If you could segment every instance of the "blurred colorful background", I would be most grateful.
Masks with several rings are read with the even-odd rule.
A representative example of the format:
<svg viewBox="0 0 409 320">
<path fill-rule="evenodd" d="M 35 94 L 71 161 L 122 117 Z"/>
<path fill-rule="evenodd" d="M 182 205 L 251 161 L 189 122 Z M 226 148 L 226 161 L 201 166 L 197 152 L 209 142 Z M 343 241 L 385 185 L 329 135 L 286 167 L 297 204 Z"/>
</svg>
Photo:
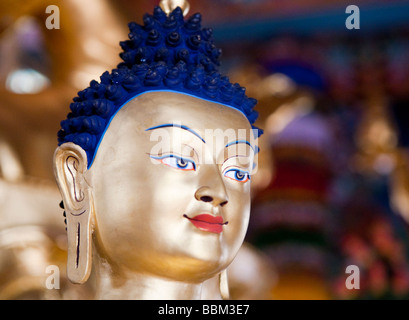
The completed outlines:
<svg viewBox="0 0 409 320">
<path fill-rule="evenodd" d="M 223 52 L 221 69 L 233 81 L 247 88 L 247 95 L 257 98 L 260 116 L 256 124 L 266 132 L 260 139 L 259 171 L 252 177 L 253 207 L 246 244 L 229 271 L 232 299 L 409 299 L 409 0 L 357 0 L 352 4 L 359 8 L 359 29 L 346 28 L 348 1 L 344 0 L 190 0 L 190 14 L 202 12 L 202 24 L 213 29 L 216 42 Z M 141 22 L 143 15 L 160 2 L 152 0 L 87 0 L 86 5 L 80 0 L 1 0 L 0 5 L 0 299 L 93 299 L 93 281 L 81 287 L 71 285 L 65 278 L 66 241 L 62 211 L 58 206 L 61 200 L 53 176 L 52 162 L 60 121 L 65 118 L 72 98 L 91 81 L 119 64 L 119 41 L 127 39 L 127 22 Z M 46 289 L 44 283 L 49 275 L 45 271 L 48 265 L 61 266 L 61 290 Z M 59 7 L 60 29 L 48 29 L 45 23 L 50 14 L 45 11 L 50 4 Z M 359 289 L 348 289 L 346 267 L 355 264 L 360 270 Z"/>
</svg>

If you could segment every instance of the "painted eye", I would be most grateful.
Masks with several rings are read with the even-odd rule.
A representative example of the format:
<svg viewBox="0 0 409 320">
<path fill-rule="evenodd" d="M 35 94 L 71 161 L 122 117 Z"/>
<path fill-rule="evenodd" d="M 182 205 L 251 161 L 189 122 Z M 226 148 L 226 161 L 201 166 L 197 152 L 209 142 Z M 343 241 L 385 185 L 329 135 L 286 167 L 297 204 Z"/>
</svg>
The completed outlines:
<svg viewBox="0 0 409 320">
<path fill-rule="evenodd" d="M 233 180 L 235 180 L 241 182 L 246 182 L 250 180 L 250 175 L 248 172 L 237 169 L 231 169 L 226 172 L 225 172 L 224 176 Z"/>
<path fill-rule="evenodd" d="M 166 156 L 161 157 L 157 157 L 151 156 L 151 157 L 161 162 L 161 163 L 174 168 L 183 170 L 188 171 L 192 170 L 196 170 L 196 166 L 194 162 L 190 160 L 178 156 L 172 155 L 168 155 Z"/>
</svg>

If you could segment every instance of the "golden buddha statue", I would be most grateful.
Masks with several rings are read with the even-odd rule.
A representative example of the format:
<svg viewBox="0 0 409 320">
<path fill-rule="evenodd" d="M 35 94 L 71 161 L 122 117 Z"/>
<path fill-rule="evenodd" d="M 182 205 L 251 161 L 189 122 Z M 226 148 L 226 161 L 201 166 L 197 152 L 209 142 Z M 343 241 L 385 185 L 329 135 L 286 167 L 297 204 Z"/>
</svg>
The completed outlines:
<svg viewBox="0 0 409 320">
<path fill-rule="evenodd" d="M 228 296 L 225 270 L 233 260 L 242 245 L 247 229 L 250 211 L 250 177 L 255 171 L 255 160 L 258 150 L 256 143 L 260 131 L 252 126 L 257 117 L 254 107 L 257 101 L 246 96 L 244 88 L 230 82 L 217 71 L 220 50 L 215 47 L 211 29 L 201 29 L 201 14 L 194 14 L 188 19 L 184 19 L 182 9 L 178 6 L 167 14 L 158 6 L 152 15 L 144 15 L 144 26 L 130 23 L 129 40 L 121 42 L 123 62 L 110 73 L 106 72 L 101 76 L 100 82 L 92 81 L 87 89 L 79 92 L 70 107 L 71 111 L 61 125 L 59 144 L 54 157 L 54 170 L 62 196 L 66 219 L 68 243 L 67 276 L 73 283 L 85 283 L 93 269 L 96 281 L 96 299 L 201 299 L 202 285 L 206 280 L 219 275 L 222 298 Z"/>
</svg>

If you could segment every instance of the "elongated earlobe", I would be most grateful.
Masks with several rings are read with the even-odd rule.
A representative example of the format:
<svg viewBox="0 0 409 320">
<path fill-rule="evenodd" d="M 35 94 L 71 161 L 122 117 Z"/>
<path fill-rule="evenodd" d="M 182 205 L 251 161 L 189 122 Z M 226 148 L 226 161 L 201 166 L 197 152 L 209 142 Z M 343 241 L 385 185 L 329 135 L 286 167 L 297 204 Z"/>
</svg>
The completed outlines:
<svg viewBox="0 0 409 320">
<path fill-rule="evenodd" d="M 228 282 L 227 271 L 225 268 L 219 275 L 219 277 L 220 293 L 223 300 L 229 300 L 230 298 L 229 287 Z"/>
<path fill-rule="evenodd" d="M 92 204 L 92 197 L 89 186 L 84 175 L 87 170 L 87 157 L 85 151 L 80 147 L 72 143 L 66 143 L 58 147 L 54 155 L 54 171 L 63 200 L 67 223 L 68 250 L 67 267 L 67 275 L 71 282 L 78 283 L 84 283 L 88 278 L 90 274 L 92 265 L 92 223 L 93 219 Z"/>
</svg>

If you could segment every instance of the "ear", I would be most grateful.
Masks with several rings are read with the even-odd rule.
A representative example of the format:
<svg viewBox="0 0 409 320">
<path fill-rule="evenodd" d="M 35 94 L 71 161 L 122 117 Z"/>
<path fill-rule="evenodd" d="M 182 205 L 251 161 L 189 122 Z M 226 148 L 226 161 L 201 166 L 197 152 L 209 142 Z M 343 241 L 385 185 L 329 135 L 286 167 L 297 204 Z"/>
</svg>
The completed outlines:
<svg viewBox="0 0 409 320">
<path fill-rule="evenodd" d="M 229 287 L 228 280 L 227 269 L 224 269 L 219 275 L 219 281 L 220 293 L 223 300 L 229 300 L 230 298 Z"/>
<path fill-rule="evenodd" d="M 68 250 L 67 267 L 67 275 L 71 282 L 78 283 L 84 283 L 88 278 L 90 274 L 92 265 L 92 230 L 93 212 L 92 197 L 89 186 L 85 178 L 85 174 L 87 171 L 87 158 L 86 153 L 82 148 L 75 144 L 71 143 L 66 143 L 57 148 L 54 155 L 54 172 L 63 200 L 67 223 Z"/>
</svg>

